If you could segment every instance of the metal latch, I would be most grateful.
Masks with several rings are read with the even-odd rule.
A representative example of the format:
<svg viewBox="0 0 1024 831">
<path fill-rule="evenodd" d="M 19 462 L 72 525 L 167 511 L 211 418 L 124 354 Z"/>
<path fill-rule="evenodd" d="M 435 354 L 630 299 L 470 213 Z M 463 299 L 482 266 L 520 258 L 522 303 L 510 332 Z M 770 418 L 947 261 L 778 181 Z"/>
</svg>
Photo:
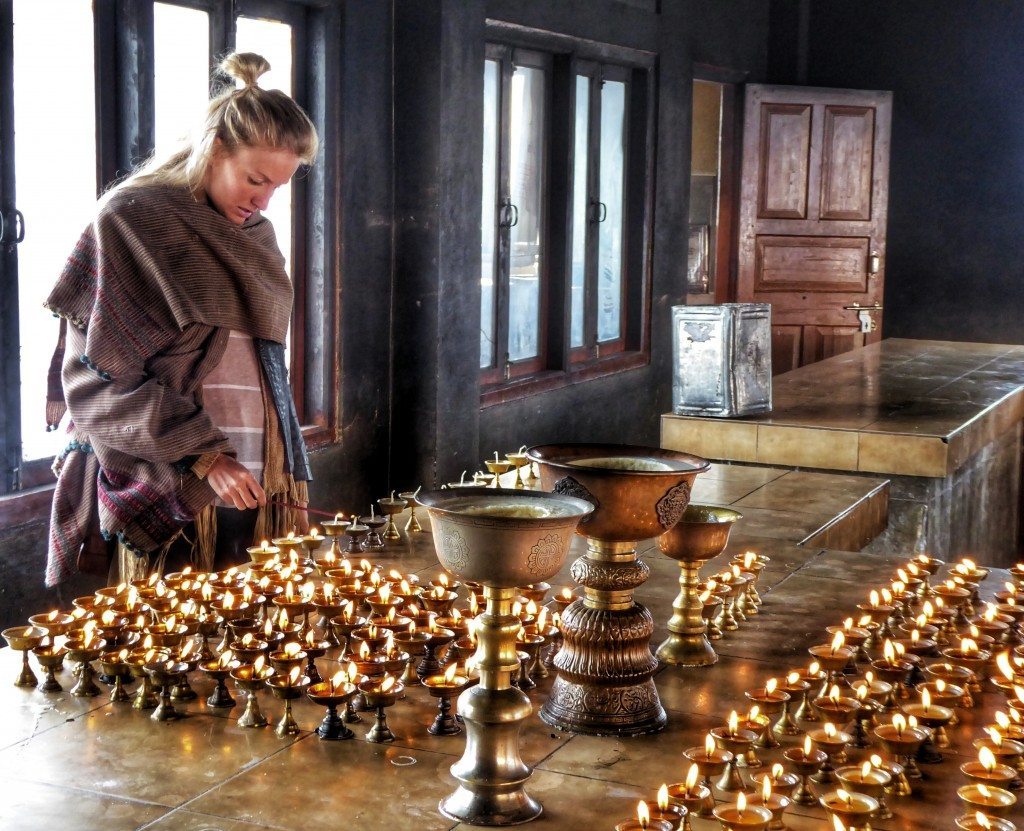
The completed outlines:
<svg viewBox="0 0 1024 831">
<path fill-rule="evenodd" d="M 870 311 L 863 309 L 858 312 L 858 317 L 860 324 L 860 333 L 869 333 L 875 330 L 876 326 L 870 312 Z"/>
</svg>

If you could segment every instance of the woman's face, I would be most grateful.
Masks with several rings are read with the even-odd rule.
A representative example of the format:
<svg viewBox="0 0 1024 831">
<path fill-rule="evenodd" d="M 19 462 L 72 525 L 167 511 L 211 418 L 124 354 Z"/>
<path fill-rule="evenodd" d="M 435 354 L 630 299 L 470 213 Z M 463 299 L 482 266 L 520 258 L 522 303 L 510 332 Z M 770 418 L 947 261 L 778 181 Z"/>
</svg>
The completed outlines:
<svg viewBox="0 0 1024 831">
<path fill-rule="evenodd" d="M 218 140 L 206 174 L 205 191 L 216 210 L 232 222 L 241 226 L 254 212 L 266 210 L 271 197 L 279 187 L 289 182 L 300 164 L 300 158 L 290 150 L 240 146 L 233 152 L 226 151 Z"/>
</svg>

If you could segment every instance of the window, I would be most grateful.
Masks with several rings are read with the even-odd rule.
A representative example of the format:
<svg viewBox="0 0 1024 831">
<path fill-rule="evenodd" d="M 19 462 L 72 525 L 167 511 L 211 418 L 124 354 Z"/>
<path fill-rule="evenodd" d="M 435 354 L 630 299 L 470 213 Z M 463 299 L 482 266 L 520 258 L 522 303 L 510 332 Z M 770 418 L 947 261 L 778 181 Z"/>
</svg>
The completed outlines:
<svg viewBox="0 0 1024 831">
<path fill-rule="evenodd" d="M 164 156 L 201 118 L 209 98 L 209 69 L 231 48 L 262 53 L 273 67 L 259 82 L 292 94 L 314 118 L 324 144 L 331 142 L 336 108 L 324 95 L 329 49 L 307 49 L 309 41 L 340 43 L 340 10 L 331 4 L 257 0 L 176 0 L 97 4 L 89 0 L 15 0 L 0 5 L 0 108 L 14 117 L 0 120 L 0 197 L 2 201 L 0 284 L 12 302 L 3 305 L 2 401 L 0 443 L 3 459 L 0 495 L 51 482 L 50 460 L 66 441 L 63 430 L 47 434 L 43 409 L 47 371 L 57 326 L 48 327 L 41 304 L 92 211 L 98 194 L 154 151 Z M 321 163 L 277 193 L 268 212 L 294 284 L 296 303 L 288 342 L 294 398 L 310 444 L 334 440 L 335 404 L 332 329 L 323 322 L 332 309 L 333 279 L 328 278 L 336 258 L 322 235 L 309 234 L 311 210 L 321 222 L 328 178 Z M 59 113 L 53 107 L 55 90 L 60 90 Z"/>
<path fill-rule="evenodd" d="M 484 404 L 647 363 L 648 356 L 648 246 L 653 120 L 650 106 L 652 64 L 648 56 L 615 47 L 599 47 L 557 35 L 516 33 L 508 43 L 488 43 L 484 68 L 480 299 L 481 303 L 480 369 Z"/>
<path fill-rule="evenodd" d="M 539 371 L 545 364 L 547 262 L 545 249 L 546 227 L 546 145 L 551 64 L 544 54 L 493 47 L 485 64 L 485 155 L 483 216 L 487 218 L 482 248 L 481 301 L 482 305 L 481 366 L 489 379 L 520 377 Z"/>
</svg>

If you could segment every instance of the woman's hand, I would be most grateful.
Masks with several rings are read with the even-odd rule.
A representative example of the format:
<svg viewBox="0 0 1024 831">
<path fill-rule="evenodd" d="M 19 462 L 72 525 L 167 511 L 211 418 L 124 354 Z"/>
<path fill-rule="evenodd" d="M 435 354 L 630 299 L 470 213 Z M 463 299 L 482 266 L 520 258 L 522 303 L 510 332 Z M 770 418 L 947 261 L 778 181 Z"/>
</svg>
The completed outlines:
<svg viewBox="0 0 1024 831">
<path fill-rule="evenodd" d="M 206 479 L 221 500 L 234 505 L 239 510 L 251 509 L 266 505 L 266 494 L 260 484 L 246 468 L 230 456 L 221 454 L 209 469 Z"/>
</svg>

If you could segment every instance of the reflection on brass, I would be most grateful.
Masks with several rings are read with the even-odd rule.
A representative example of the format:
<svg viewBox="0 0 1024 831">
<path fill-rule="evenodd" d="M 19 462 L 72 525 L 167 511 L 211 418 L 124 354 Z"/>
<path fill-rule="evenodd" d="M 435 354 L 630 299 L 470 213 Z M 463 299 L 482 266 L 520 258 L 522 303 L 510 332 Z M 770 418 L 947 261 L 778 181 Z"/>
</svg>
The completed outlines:
<svg viewBox="0 0 1024 831">
<path fill-rule="evenodd" d="M 659 536 L 674 525 L 685 510 L 694 478 L 709 467 L 707 460 L 675 451 L 623 445 L 568 444 L 538 446 L 526 451 L 529 458 L 539 464 L 543 489 L 583 496 L 596 507 L 589 518 L 581 522 L 576 532 L 587 538 L 588 553 L 574 562 L 571 576 L 585 588 L 585 597 L 570 604 L 562 615 L 563 644 L 553 663 L 558 671 L 549 699 L 541 710 L 541 719 L 559 729 L 584 734 L 626 736 L 659 731 L 667 721 L 651 676 L 659 665 L 649 649 L 654 621 L 647 609 L 633 600 L 633 591 L 647 580 L 648 568 L 636 558 L 637 541 Z"/>
<path fill-rule="evenodd" d="M 589 503 L 572 497 L 539 493 L 527 495 L 512 489 L 461 488 L 422 494 L 417 500 L 428 509 L 437 553 L 442 564 L 460 578 L 482 584 L 487 609 L 478 617 L 476 662 L 481 682 L 461 693 L 457 705 L 468 735 L 464 754 L 451 771 L 460 784 L 456 791 L 441 801 L 439 809 L 446 817 L 473 825 L 515 825 L 537 818 L 543 807 L 525 792 L 525 784 L 532 771 L 521 759 L 518 736 L 532 709 L 528 696 L 512 685 L 513 674 L 520 671 L 516 639 L 521 623 L 511 610 L 519 586 L 544 581 L 559 572 L 578 522 L 594 509 Z M 526 505 L 548 509 L 544 511 L 516 511 L 509 508 Z"/>
<path fill-rule="evenodd" d="M 699 597 L 699 570 L 706 561 L 715 557 L 725 549 L 733 523 L 741 518 L 741 514 L 727 508 L 691 504 L 685 510 L 679 522 L 670 530 L 658 538 L 659 547 L 666 556 L 679 562 L 681 571 L 679 581 L 680 591 L 673 603 L 673 614 L 668 623 L 669 637 L 657 648 L 657 657 L 666 663 L 682 666 L 707 666 L 717 662 L 717 656 L 707 636 L 707 623 L 702 615 L 704 606 Z"/>
</svg>

